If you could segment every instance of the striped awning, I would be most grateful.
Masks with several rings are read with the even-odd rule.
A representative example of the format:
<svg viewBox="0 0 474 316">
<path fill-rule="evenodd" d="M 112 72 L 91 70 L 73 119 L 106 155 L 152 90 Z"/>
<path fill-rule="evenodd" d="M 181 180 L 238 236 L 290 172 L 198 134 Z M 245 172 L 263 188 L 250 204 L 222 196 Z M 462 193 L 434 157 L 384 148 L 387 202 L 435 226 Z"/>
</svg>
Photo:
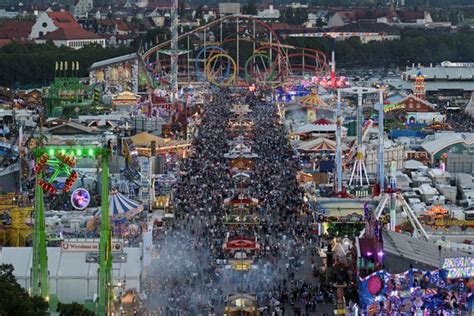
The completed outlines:
<svg viewBox="0 0 474 316">
<path fill-rule="evenodd" d="M 295 144 L 295 148 L 302 151 L 311 152 L 335 152 L 336 150 L 336 142 L 332 140 L 325 138 L 315 138 L 317 139 L 312 139 L 307 141 L 303 141 Z M 345 146 L 342 146 L 342 150 L 347 150 L 347 146 L 343 145 Z"/>
<path fill-rule="evenodd" d="M 143 211 L 143 204 L 134 201 L 126 197 L 117 191 L 112 191 L 109 195 L 109 215 L 112 220 L 116 223 L 124 222 L 134 216 Z M 94 215 L 100 217 L 101 213 L 100 209 Z"/>
</svg>

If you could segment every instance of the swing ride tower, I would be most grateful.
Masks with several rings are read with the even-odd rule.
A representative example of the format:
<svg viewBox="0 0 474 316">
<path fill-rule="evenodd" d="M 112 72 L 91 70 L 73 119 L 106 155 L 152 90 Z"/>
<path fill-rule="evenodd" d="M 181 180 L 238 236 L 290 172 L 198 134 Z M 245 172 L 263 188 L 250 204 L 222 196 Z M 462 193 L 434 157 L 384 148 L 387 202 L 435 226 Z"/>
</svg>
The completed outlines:
<svg viewBox="0 0 474 316">
<path fill-rule="evenodd" d="M 338 90 L 337 109 L 336 113 L 337 119 L 336 142 L 336 165 L 337 191 L 342 192 L 342 178 L 343 174 L 342 165 L 342 137 L 341 133 L 342 119 L 341 109 L 342 103 L 342 94 L 351 95 L 357 95 L 357 104 L 356 111 L 357 115 L 356 122 L 356 130 L 357 134 L 356 141 L 356 154 L 348 186 L 355 189 L 370 185 L 365 165 L 365 147 L 363 144 L 363 124 L 364 120 L 363 113 L 363 99 L 364 95 L 373 94 L 380 94 L 379 101 L 383 103 L 383 90 L 365 87 L 351 87 Z M 379 147 L 379 151 L 382 149 L 382 154 L 379 152 L 378 159 L 383 162 L 383 143 Z M 378 173 L 382 172 L 380 168 Z M 378 175 L 381 176 L 383 179 L 383 175 Z"/>
</svg>

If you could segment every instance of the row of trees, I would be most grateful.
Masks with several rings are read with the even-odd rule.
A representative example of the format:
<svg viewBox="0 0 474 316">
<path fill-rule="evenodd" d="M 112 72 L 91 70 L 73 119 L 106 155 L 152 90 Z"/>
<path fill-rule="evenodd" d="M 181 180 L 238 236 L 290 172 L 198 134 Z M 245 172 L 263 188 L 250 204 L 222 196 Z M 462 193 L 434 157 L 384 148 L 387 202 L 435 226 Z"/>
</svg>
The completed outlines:
<svg viewBox="0 0 474 316">
<path fill-rule="evenodd" d="M 42 85 L 47 85 L 55 78 L 55 65 L 56 61 L 79 61 L 80 70 L 75 74 L 80 77 L 84 77 L 88 76 L 88 69 L 94 62 L 126 54 L 136 50 L 137 49 L 127 47 L 121 48 L 104 48 L 92 45 L 79 50 L 76 50 L 64 47 L 57 47 L 51 43 L 39 45 L 25 45 L 13 43 L 0 48 L 0 86 L 15 87 L 36 87 Z M 71 70 L 68 74 L 71 75 Z"/>
<path fill-rule="evenodd" d="M 402 67 L 416 63 L 420 63 L 426 66 L 431 63 L 435 64 L 446 60 L 453 61 L 474 61 L 474 33 L 470 32 L 459 32 L 455 33 L 443 32 L 417 31 L 403 31 L 400 40 L 384 41 L 373 41 L 366 44 L 362 44 L 359 38 L 355 37 L 344 41 L 336 41 L 336 51 L 338 66 L 347 68 L 366 67 L 372 67 L 389 68 Z M 326 38 L 288 38 L 283 42 L 297 46 L 318 49 L 326 53 L 328 56 L 333 46 L 333 40 Z"/>
</svg>

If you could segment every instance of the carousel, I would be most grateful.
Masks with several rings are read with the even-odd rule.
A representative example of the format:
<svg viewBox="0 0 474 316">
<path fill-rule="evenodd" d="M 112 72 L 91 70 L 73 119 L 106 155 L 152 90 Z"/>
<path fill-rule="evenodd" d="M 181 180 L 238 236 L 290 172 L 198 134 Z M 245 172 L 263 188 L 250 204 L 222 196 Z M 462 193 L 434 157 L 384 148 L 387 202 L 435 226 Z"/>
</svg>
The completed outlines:
<svg viewBox="0 0 474 316">
<path fill-rule="evenodd" d="M 301 105 L 311 107 L 328 107 L 327 103 L 325 102 L 319 97 L 317 89 L 311 89 L 310 93 L 300 98 L 298 101 Z"/>
<path fill-rule="evenodd" d="M 129 232 L 133 230 L 138 230 L 135 224 L 130 223 L 138 214 L 142 212 L 144 207 L 143 204 L 132 200 L 128 198 L 119 192 L 115 190 L 109 193 L 109 215 L 114 229 L 114 233 L 119 234 L 124 234 Z M 101 215 L 101 211 L 99 208 L 94 214 L 95 227 L 97 227 L 100 220 Z"/>
</svg>

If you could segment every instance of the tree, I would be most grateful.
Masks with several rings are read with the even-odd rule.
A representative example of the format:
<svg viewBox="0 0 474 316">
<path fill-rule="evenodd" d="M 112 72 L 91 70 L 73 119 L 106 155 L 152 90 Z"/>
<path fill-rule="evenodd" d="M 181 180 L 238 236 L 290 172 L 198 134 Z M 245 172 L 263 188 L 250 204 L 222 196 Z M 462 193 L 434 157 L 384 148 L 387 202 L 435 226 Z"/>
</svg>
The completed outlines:
<svg viewBox="0 0 474 316">
<path fill-rule="evenodd" d="M 257 10 L 255 2 L 255 0 L 249 0 L 247 7 L 247 10 L 246 14 L 253 15 L 257 15 Z"/>
<path fill-rule="evenodd" d="M 197 6 L 195 14 L 194 19 L 199 19 L 199 20 L 203 18 L 203 5 L 198 5 L 200 6 Z"/>
<path fill-rule="evenodd" d="M 59 303 L 57 309 L 57 313 L 58 311 L 60 316 L 93 316 L 96 314 L 95 313 L 87 309 L 82 305 L 77 303 L 78 302 L 73 302 L 70 304 Z"/>
<path fill-rule="evenodd" d="M 170 39 L 171 37 L 171 33 L 169 28 L 161 27 L 157 27 L 159 28 L 154 28 L 148 31 L 145 36 L 145 42 L 156 44 L 164 42 Z"/>
<path fill-rule="evenodd" d="M 322 19 L 323 18 L 319 17 L 316 19 L 316 27 L 318 28 L 322 28 L 325 24 Z"/>
<path fill-rule="evenodd" d="M 24 315 L 38 316 L 47 315 L 48 304 L 42 297 L 30 297 L 26 291 L 18 284 L 14 275 L 13 276 L 14 267 L 10 264 L 2 264 L 0 267 L 0 315 L 15 315 L 19 314 Z"/>
</svg>

